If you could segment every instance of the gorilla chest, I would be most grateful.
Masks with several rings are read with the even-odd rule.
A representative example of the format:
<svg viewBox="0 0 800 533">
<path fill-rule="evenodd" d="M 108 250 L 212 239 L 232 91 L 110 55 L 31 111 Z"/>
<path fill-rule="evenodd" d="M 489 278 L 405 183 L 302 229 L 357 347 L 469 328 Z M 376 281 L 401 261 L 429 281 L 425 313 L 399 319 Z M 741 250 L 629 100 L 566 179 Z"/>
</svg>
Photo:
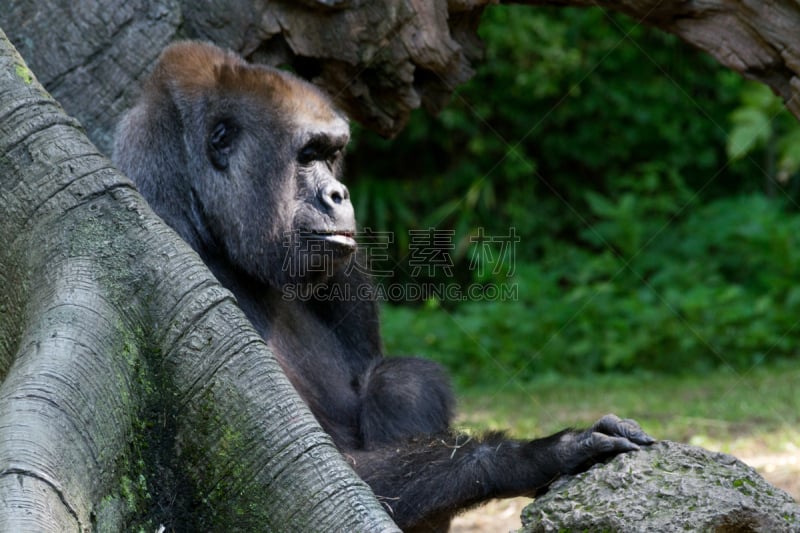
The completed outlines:
<svg viewBox="0 0 800 533">
<path fill-rule="evenodd" d="M 320 422 L 339 444 L 342 432 L 354 438 L 358 430 L 358 416 L 361 401 L 358 389 L 360 377 L 366 370 L 367 364 L 355 349 L 351 348 L 341 334 L 313 315 L 293 309 L 284 309 L 285 313 L 275 316 L 265 337 L 268 344 L 292 383 Z"/>
</svg>

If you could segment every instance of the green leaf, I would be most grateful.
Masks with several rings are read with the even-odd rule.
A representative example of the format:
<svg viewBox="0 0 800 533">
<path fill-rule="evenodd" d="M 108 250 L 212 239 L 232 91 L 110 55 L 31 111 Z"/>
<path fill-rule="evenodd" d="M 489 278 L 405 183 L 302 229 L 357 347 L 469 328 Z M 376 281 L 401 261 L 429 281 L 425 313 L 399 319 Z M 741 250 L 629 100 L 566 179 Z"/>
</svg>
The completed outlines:
<svg viewBox="0 0 800 533">
<path fill-rule="evenodd" d="M 726 147 L 728 155 L 733 159 L 740 159 L 749 153 L 756 147 L 766 142 L 771 132 L 770 117 L 759 109 L 748 107 L 738 109 L 731 114 L 731 121 L 734 126 L 729 134 Z"/>
<path fill-rule="evenodd" d="M 800 170 L 800 125 L 795 121 L 794 127 L 790 132 L 780 138 L 778 142 L 778 151 L 779 155 L 778 166 L 780 170 L 788 174 L 792 174 Z"/>
<path fill-rule="evenodd" d="M 606 218 L 613 219 L 618 214 L 618 207 L 608 199 L 598 193 L 591 191 L 586 191 L 585 196 L 586 200 L 589 205 L 590 209 L 595 215 Z"/>
</svg>

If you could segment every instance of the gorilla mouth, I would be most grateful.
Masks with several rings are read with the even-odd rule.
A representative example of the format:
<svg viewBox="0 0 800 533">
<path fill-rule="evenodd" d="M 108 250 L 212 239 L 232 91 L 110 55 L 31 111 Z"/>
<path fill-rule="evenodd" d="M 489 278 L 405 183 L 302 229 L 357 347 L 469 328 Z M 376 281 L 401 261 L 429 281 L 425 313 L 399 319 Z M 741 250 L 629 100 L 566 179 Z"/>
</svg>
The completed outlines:
<svg viewBox="0 0 800 533">
<path fill-rule="evenodd" d="M 327 245 L 329 244 L 338 247 L 354 249 L 358 246 L 354 237 L 355 233 L 352 231 L 309 231 L 303 234 L 309 238 L 316 240 L 322 240 Z"/>
</svg>

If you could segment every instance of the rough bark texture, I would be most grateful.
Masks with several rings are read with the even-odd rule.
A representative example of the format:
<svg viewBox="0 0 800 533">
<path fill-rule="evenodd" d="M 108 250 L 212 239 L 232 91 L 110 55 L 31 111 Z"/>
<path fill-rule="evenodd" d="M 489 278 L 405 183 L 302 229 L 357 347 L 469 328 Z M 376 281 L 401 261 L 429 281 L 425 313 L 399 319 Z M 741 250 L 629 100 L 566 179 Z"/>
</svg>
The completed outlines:
<svg viewBox="0 0 800 533">
<path fill-rule="evenodd" d="M 660 531 L 757 532 L 761 533 L 794 532 L 800 530 L 800 506 L 786 493 L 769 484 L 754 470 L 732 456 L 678 443 L 663 441 L 638 452 L 620 455 L 605 465 L 598 465 L 584 473 L 557 481 L 547 494 L 535 500 L 522 512 L 523 526 L 520 533 L 538 533 L 568 531 L 612 531 L 620 533 L 642 533 Z"/>
<path fill-rule="evenodd" d="M 79 119 L 97 146 L 105 153 L 110 153 L 113 128 L 121 114 L 129 107 L 136 81 L 144 76 L 168 42 L 173 39 L 182 19 L 179 0 L 84 1 L 54 0 L 46 2 L 31 0 L 0 0 L 0 24 L 43 85 L 64 107 L 68 114 Z"/>
<path fill-rule="evenodd" d="M 90 142 L 43 89 L 0 30 L 0 268 L 0 529 L 7 531 L 103 531 L 156 530 L 160 523 L 181 531 L 397 531 L 367 487 L 353 473 L 292 388 L 273 357 L 225 289 L 217 283 L 193 251 L 155 216 L 132 186 Z"/>
<path fill-rule="evenodd" d="M 150 0 L 73 2 L 69 0 L 0 0 L 0 23 L 47 88 L 63 104 L 67 112 L 81 120 L 95 144 L 108 154 L 115 122 L 135 97 L 139 81 L 168 42 L 178 37 L 206 39 L 235 50 L 251 60 L 286 65 L 325 88 L 352 117 L 387 137 L 401 130 L 411 110 L 421 106 L 434 113 L 445 104 L 456 87 L 470 78 L 473 64 L 479 57 L 482 49 L 476 33 L 480 17 L 489 0 L 321 0 L 254 2 L 247 0 Z M 625 13 L 652 26 L 674 33 L 716 57 L 722 64 L 771 86 L 800 118 L 800 45 L 795 37 L 800 26 L 800 4 L 792 0 L 514 0 L 509 4 L 599 6 Z"/>
</svg>

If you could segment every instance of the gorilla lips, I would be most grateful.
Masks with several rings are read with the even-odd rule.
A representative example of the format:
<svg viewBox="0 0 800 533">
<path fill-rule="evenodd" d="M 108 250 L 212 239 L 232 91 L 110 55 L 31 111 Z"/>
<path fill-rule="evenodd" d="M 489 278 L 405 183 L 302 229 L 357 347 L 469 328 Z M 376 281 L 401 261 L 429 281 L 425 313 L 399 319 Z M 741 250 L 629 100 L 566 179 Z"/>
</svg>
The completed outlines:
<svg viewBox="0 0 800 533">
<path fill-rule="evenodd" d="M 308 233 L 308 238 L 320 240 L 324 241 L 327 250 L 329 245 L 333 251 L 352 251 L 357 247 L 357 243 L 354 237 L 355 233 L 351 231 L 339 231 L 327 232 L 316 231 Z M 342 248 L 347 250 L 337 250 Z"/>
</svg>

